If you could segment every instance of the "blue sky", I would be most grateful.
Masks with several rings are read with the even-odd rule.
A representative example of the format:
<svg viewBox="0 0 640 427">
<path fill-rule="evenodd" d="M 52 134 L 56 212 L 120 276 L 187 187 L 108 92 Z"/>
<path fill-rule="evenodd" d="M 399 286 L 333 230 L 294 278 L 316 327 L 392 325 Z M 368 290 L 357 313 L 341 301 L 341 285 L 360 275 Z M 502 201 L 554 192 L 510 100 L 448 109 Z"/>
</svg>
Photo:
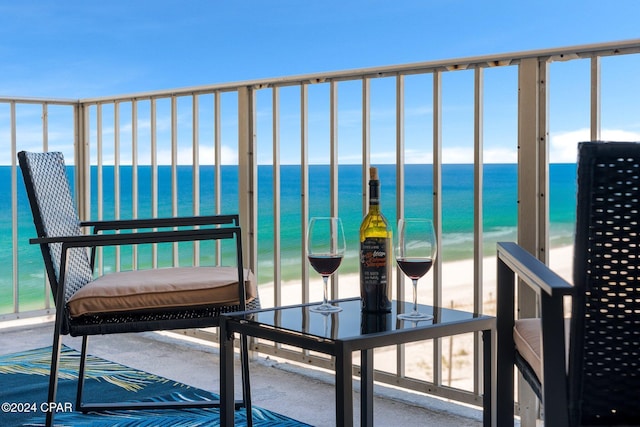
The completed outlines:
<svg viewBox="0 0 640 427">
<path fill-rule="evenodd" d="M 529 1 L 400 0 L 308 1 L 281 0 L 135 1 L 0 1 L 0 96 L 82 98 L 339 70 L 633 39 L 640 37 L 636 20 L 640 13 L 640 3 L 635 0 Z M 551 123 L 553 148 L 552 161 L 571 161 L 574 156 L 573 139 L 582 137 L 587 124 L 583 115 L 568 112 Z M 603 133 L 622 138 L 640 138 L 639 114 L 621 105 L 620 110 L 627 113 L 603 116 Z M 514 153 L 511 147 L 504 149 L 504 140 L 512 137 L 513 129 L 502 131 L 498 120 L 485 128 L 486 160 L 508 158 Z M 468 160 L 469 137 L 462 131 L 452 130 L 445 160 L 455 162 Z M 488 95 L 485 115 L 499 114 L 500 88 L 514 84 L 510 75 L 487 76 L 487 86 L 498 88 L 494 99 Z M 574 73 L 570 70 L 551 82 L 574 96 L 583 92 L 578 85 L 586 78 L 583 69 Z M 622 75 L 607 69 L 612 83 L 603 80 L 603 86 L 618 87 L 621 81 L 638 80 L 630 68 Z M 565 109 L 569 111 L 575 103 L 558 94 L 551 104 L 552 113 Z M 445 84 L 444 90 L 455 91 L 469 83 L 463 77 Z M 639 90 L 617 89 L 630 97 L 620 103 L 634 105 L 632 98 Z M 419 135 L 411 134 L 408 127 L 407 148 L 410 152 Z M 322 162 L 324 156 L 318 152 L 310 161 Z M 381 162 L 389 154 L 377 149 Z M 352 156 L 345 147 L 344 158 Z"/>
</svg>

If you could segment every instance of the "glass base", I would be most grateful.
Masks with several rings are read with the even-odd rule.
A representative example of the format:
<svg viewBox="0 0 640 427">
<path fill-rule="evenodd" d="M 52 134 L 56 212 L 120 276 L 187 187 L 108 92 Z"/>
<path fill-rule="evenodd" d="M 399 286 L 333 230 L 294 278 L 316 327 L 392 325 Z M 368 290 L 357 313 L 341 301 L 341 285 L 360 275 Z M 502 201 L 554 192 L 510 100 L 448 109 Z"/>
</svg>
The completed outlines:
<svg viewBox="0 0 640 427">
<path fill-rule="evenodd" d="M 401 320 L 416 322 L 432 320 L 433 316 L 428 314 L 422 313 L 415 311 L 408 313 L 397 314 L 397 318 Z"/>
<path fill-rule="evenodd" d="M 323 313 L 332 313 L 342 311 L 342 308 L 337 306 L 332 305 L 327 303 L 322 303 L 322 304 L 314 306 L 309 307 L 310 312 Z"/>
</svg>

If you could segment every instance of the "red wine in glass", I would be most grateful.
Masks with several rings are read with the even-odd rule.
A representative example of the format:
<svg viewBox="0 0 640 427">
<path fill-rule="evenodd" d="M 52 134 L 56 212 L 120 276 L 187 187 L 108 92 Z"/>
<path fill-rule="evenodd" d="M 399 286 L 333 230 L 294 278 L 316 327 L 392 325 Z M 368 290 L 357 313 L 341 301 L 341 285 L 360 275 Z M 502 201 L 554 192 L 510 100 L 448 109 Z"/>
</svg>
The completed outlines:
<svg viewBox="0 0 640 427">
<path fill-rule="evenodd" d="M 398 314 L 398 318 L 402 320 L 407 320 L 415 322 L 430 320 L 434 317 L 418 311 L 417 300 L 417 284 L 419 279 L 426 275 L 433 265 L 437 250 L 437 244 L 435 232 L 432 221 L 424 219 L 416 219 L 399 219 L 398 226 L 397 241 L 395 250 L 396 260 L 399 267 L 405 275 L 411 279 L 413 291 L 413 308 L 411 312 Z"/>
<path fill-rule="evenodd" d="M 431 268 L 433 264 L 433 260 L 431 259 L 420 258 L 398 257 L 396 261 L 397 261 L 398 265 L 405 275 L 411 279 L 418 279 L 424 276 Z"/>
<path fill-rule="evenodd" d="M 310 311 L 323 313 L 326 314 L 343 310 L 339 307 L 328 303 L 328 278 L 337 270 L 340 265 L 345 252 L 346 245 L 342 223 L 339 217 L 315 217 L 310 220 L 307 232 L 307 256 L 311 266 L 323 277 L 323 300 L 322 304 L 310 307 Z"/>
<path fill-rule="evenodd" d="M 324 276 L 329 276 L 335 272 L 338 268 L 341 263 L 343 256 L 341 255 L 309 255 L 308 258 L 311 265 L 314 270 L 320 274 Z"/>
</svg>

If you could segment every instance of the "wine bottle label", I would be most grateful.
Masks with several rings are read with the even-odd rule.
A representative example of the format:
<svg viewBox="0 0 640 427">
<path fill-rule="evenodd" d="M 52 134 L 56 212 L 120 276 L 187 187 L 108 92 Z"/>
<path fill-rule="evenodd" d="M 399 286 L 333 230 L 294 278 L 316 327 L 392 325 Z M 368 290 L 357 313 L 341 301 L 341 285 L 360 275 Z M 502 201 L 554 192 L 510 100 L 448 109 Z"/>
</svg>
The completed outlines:
<svg viewBox="0 0 640 427">
<path fill-rule="evenodd" d="M 391 287 L 388 281 L 389 265 L 389 257 L 390 255 L 388 238 L 366 238 L 361 244 L 360 260 L 361 266 L 360 278 L 362 302 L 362 309 L 366 311 L 389 311 L 391 307 L 390 294 Z"/>
</svg>

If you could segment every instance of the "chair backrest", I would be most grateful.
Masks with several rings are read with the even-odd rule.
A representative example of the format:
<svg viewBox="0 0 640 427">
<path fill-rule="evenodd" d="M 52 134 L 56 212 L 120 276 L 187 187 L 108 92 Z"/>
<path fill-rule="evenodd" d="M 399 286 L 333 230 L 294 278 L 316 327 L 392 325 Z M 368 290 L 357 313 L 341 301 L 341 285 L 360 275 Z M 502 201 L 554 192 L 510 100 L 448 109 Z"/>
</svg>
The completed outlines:
<svg viewBox="0 0 640 427">
<path fill-rule="evenodd" d="M 73 199 L 62 152 L 29 153 L 24 151 L 17 154 L 33 216 L 36 231 L 39 238 L 51 238 L 65 236 L 75 236 L 81 234 L 80 223 Z M 65 276 L 65 302 L 79 289 L 92 280 L 93 276 L 87 252 L 84 248 L 74 248 L 69 251 Z M 60 266 L 62 243 L 53 243 L 40 245 L 53 295 L 57 298 L 61 267 Z"/>
<path fill-rule="evenodd" d="M 580 143 L 578 162 L 578 191 L 574 264 L 574 283 L 576 291 L 572 306 L 571 341 L 569 359 L 569 396 L 572 425 L 603 424 L 640 424 L 640 287 L 640 143 L 622 142 L 595 142 Z"/>
</svg>

